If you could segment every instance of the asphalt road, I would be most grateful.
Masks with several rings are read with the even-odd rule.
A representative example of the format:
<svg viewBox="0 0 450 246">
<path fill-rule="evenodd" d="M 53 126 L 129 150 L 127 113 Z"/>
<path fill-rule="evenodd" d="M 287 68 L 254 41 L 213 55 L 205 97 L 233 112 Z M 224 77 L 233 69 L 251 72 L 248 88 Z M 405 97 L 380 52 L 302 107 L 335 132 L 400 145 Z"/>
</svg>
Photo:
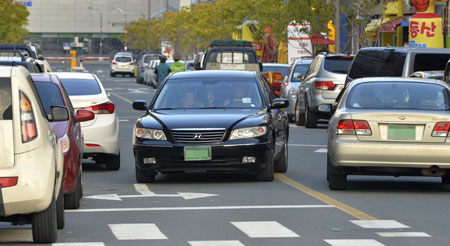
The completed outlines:
<svg viewBox="0 0 450 246">
<path fill-rule="evenodd" d="M 189 245 L 196 246 L 255 246 L 322 245 L 345 246 L 397 246 L 450 245 L 449 187 L 440 184 L 440 178 L 408 177 L 382 177 L 350 176 L 347 191 L 329 191 L 326 179 L 326 125 L 318 129 L 308 129 L 291 125 L 289 145 L 289 171 L 284 175 L 277 174 L 274 182 L 256 182 L 244 175 L 200 173 L 178 175 L 157 175 L 156 183 L 147 185 L 136 185 L 131 141 L 134 122 L 142 112 L 132 110 L 130 102 L 139 99 L 150 100 L 156 90 L 136 83 L 134 78 L 109 77 L 108 63 L 84 65 L 92 72 L 97 74 L 115 102 L 120 122 L 121 170 L 109 171 L 87 160 L 83 164 L 83 178 L 84 196 L 79 210 L 66 210 L 66 228 L 58 232 L 58 243 L 53 245 L 70 246 L 154 245 L 159 246 Z M 31 245 L 31 234 L 30 225 L 14 227 L 0 223 L 0 241 L 8 245 Z M 66 64 L 52 66 L 57 70 L 64 70 Z"/>
</svg>

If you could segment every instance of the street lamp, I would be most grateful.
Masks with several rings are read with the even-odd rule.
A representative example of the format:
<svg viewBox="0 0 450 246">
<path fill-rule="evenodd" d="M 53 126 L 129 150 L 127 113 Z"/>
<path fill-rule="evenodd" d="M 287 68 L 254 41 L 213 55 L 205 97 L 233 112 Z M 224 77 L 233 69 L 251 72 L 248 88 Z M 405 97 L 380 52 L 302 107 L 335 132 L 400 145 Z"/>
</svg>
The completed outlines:
<svg viewBox="0 0 450 246">
<path fill-rule="evenodd" d="M 126 11 L 125 11 L 121 8 L 117 7 L 113 7 L 112 10 L 116 10 L 120 11 L 123 16 L 124 22 L 124 31 L 125 33 L 125 29 L 127 22 L 127 15 Z M 124 45 L 124 49 L 125 51 L 127 50 L 127 46 L 126 41 Z"/>
<path fill-rule="evenodd" d="M 91 6 L 89 6 L 88 9 L 96 11 L 99 15 L 100 19 L 100 55 L 102 55 L 103 51 L 102 53 L 103 43 L 103 27 L 102 12 L 97 9 L 96 9 Z"/>
</svg>

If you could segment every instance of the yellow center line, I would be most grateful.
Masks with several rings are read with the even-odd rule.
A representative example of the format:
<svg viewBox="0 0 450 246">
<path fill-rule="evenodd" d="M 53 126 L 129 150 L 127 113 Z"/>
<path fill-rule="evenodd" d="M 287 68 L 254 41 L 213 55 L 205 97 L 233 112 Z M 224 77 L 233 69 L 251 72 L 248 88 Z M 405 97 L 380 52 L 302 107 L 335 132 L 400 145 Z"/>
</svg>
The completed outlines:
<svg viewBox="0 0 450 246">
<path fill-rule="evenodd" d="M 327 204 L 331 205 L 344 212 L 352 216 L 361 220 L 376 220 L 376 218 L 359 210 L 341 202 L 334 199 L 324 194 L 314 190 L 308 187 L 293 180 L 282 174 L 276 173 L 275 178 L 292 187 L 307 194 L 308 195 L 313 197 Z"/>
<path fill-rule="evenodd" d="M 124 101 L 130 104 L 134 103 L 132 101 L 128 99 L 113 92 L 110 92 L 110 95 L 112 95 L 118 98 L 123 100 Z"/>
</svg>

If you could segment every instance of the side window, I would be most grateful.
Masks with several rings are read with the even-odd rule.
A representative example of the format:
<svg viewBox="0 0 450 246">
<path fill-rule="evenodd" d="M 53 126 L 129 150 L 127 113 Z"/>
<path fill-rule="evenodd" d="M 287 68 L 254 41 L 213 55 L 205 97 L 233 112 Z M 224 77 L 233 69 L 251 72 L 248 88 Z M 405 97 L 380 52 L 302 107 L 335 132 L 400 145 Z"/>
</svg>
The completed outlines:
<svg viewBox="0 0 450 246">
<path fill-rule="evenodd" d="M 291 73 L 295 65 L 295 62 L 293 62 L 290 67 L 287 73 L 288 78 L 290 75 L 291 77 Z"/>
<path fill-rule="evenodd" d="M 315 65 L 317 62 L 318 57 L 317 57 L 314 59 L 313 60 L 307 71 L 306 76 L 305 74 L 305 78 L 310 76 L 313 72 Z"/>
</svg>

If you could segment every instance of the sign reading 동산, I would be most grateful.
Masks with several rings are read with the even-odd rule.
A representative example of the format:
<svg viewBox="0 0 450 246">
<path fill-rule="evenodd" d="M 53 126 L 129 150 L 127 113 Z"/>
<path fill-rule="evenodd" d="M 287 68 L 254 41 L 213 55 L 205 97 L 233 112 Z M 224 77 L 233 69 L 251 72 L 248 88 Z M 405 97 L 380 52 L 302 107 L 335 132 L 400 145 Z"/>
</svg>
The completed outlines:
<svg viewBox="0 0 450 246">
<path fill-rule="evenodd" d="M 444 2 L 448 0 L 409 0 L 416 9 L 418 13 L 412 16 L 409 21 L 409 47 L 414 47 L 444 48 L 443 21 L 441 17 L 435 13 L 435 2 Z"/>
<path fill-rule="evenodd" d="M 309 24 L 289 24 L 288 27 L 288 63 L 291 63 L 302 57 L 308 56 L 312 56 L 312 43 L 310 38 L 307 33 L 303 29 L 309 30 L 310 26 Z"/>
</svg>

